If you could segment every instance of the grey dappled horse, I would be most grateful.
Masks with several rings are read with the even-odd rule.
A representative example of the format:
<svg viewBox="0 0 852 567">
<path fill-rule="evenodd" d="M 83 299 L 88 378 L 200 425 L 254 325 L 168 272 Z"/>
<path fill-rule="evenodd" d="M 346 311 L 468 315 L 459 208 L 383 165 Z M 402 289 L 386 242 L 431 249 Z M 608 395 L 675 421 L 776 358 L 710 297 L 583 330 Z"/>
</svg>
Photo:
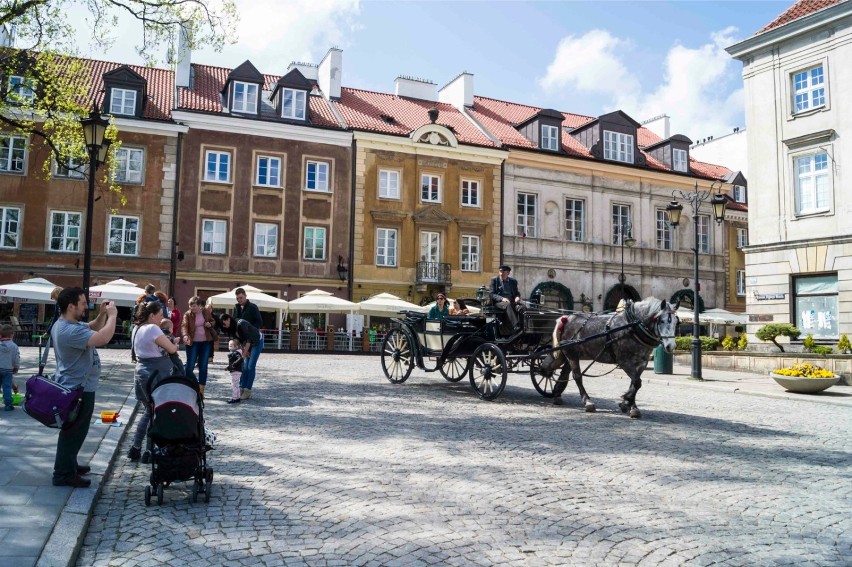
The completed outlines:
<svg viewBox="0 0 852 567">
<path fill-rule="evenodd" d="M 641 418 L 641 413 L 635 403 L 636 394 L 641 387 L 641 375 L 646 367 L 652 350 L 662 343 L 667 353 L 673 352 L 678 321 L 676 313 L 679 302 L 674 304 L 655 298 L 650 298 L 636 303 L 628 301 L 622 311 L 605 314 L 576 313 L 559 317 L 553 334 L 555 347 L 568 341 L 575 341 L 633 323 L 631 327 L 583 342 L 568 345 L 544 357 L 539 368 L 545 376 L 552 375 L 559 367 L 563 367 L 559 378 L 554 387 L 554 404 L 562 405 L 561 393 L 566 389 L 570 371 L 576 383 L 587 413 L 597 410 L 584 388 L 580 360 L 593 360 L 598 362 L 617 365 L 624 370 L 631 380 L 629 388 L 623 395 L 618 407 L 633 418 Z"/>
</svg>

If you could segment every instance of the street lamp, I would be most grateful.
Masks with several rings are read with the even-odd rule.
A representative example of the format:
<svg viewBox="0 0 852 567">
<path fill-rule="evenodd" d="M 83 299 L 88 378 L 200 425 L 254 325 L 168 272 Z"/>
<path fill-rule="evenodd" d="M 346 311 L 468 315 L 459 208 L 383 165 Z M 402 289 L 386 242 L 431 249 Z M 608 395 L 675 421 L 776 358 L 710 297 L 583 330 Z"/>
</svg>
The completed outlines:
<svg viewBox="0 0 852 567">
<path fill-rule="evenodd" d="M 666 208 L 667 213 L 671 226 L 676 228 L 679 224 L 684 205 L 679 204 L 675 195 L 691 205 L 694 228 L 694 266 L 693 289 L 693 338 L 691 346 L 692 358 L 692 369 L 691 376 L 693 380 L 703 381 L 701 358 L 701 343 L 699 335 L 699 250 L 699 228 L 698 215 L 703 202 L 710 200 L 717 225 L 721 224 L 724 219 L 726 203 L 725 197 L 721 194 L 722 182 L 717 180 L 712 183 L 709 190 L 699 190 L 696 181 L 694 191 L 690 192 L 675 190 L 672 194 L 672 201 Z"/>
<path fill-rule="evenodd" d="M 94 107 L 88 116 L 80 120 L 83 131 L 87 153 L 89 158 L 88 181 L 88 190 L 85 234 L 83 274 L 83 286 L 88 304 L 91 270 L 91 257 L 95 180 L 96 171 L 99 166 L 105 163 L 110 143 L 105 136 L 109 121 L 101 116 L 100 112 Z"/>
<path fill-rule="evenodd" d="M 625 286 L 626 277 L 624 273 L 624 247 L 632 248 L 636 243 L 636 239 L 632 237 L 632 223 L 625 221 L 619 227 L 619 239 L 621 247 L 621 269 L 619 279 L 621 290 L 621 300 L 626 301 Z"/>
</svg>

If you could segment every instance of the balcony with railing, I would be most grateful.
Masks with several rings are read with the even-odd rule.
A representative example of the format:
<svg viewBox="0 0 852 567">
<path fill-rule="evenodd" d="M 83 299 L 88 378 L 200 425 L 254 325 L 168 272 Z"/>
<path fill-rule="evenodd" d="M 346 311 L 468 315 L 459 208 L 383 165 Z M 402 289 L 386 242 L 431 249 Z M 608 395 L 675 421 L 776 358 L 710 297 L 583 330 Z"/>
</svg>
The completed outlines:
<svg viewBox="0 0 852 567">
<path fill-rule="evenodd" d="M 442 284 L 446 285 L 451 283 L 451 265 L 447 263 L 421 261 L 417 263 L 416 284 Z"/>
</svg>

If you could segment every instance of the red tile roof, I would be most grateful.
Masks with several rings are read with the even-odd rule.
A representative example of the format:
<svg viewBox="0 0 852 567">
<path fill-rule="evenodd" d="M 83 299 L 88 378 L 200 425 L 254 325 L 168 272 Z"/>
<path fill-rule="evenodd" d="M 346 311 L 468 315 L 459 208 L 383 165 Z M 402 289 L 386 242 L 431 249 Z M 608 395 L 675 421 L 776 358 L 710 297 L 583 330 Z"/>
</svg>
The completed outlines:
<svg viewBox="0 0 852 567">
<path fill-rule="evenodd" d="M 756 33 L 759 34 L 784 25 L 813 13 L 846 1 L 847 0 L 799 0 L 793 5 Z"/>
<path fill-rule="evenodd" d="M 436 124 L 450 127 L 460 143 L 492 147 L 497 145 L 483 133 L 455 107 L 449 104 L 405 97 L 390 94 L 343 87 L 340 99 L 333 103 L 351 129 L 377 132 L 403 136 L 407 136 L 413 131 L 422 126 L 430 123 L 428 109 L 437 108 L 439 112 Z"/>
<path fill-rule="evenodd" d="M 178 105 L 177 109 L 219 113 L 223 111 L 221 94 L 231 69 L 201 64 L 193 64 L 193 89 L 182 87 L 178 89 Z M 313 125 L 334 128 L 341 128 L 328 102 L 322 96 L 308 96 L 310 120 Z M 263 89 L 271 91 L 281 76 L 264 74 L 265 84 Z"/>
</svg>

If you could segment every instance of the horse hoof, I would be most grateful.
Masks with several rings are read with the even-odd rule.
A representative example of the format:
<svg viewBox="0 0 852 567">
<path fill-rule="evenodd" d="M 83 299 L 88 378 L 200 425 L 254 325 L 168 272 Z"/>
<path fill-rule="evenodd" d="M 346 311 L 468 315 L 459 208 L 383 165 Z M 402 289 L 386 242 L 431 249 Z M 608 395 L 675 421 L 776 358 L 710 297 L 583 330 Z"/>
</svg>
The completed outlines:
<svg viewBox="0 0 852 567">
<path fill-rule="evenodd" d="M 628 403 L 624 401 L 623 401 L 619 403 L 619 407 L 620 409 L 623 413 L 627 413 L 630 408 Z"/>
<path fill-rule="evenodd" d="M 630 418 L 637 419 L 641 418 L 641 414 L 640 410 L 637 409 L 639 408 L 634 408 L 630 410 L 629 415 Z"/>
<path fill-rule="evenodd" d="M 561 396 L 555 396 L 553 400 L 553 405 L 559 406 L 563 405 L 563 401 Z"/>
<path fill-rule="evenodd" d="M 586 403 L 585 406 L 585 412 L 589 413 L 596 412 L 596 405 L 593 403 Z"/>
</svg>

